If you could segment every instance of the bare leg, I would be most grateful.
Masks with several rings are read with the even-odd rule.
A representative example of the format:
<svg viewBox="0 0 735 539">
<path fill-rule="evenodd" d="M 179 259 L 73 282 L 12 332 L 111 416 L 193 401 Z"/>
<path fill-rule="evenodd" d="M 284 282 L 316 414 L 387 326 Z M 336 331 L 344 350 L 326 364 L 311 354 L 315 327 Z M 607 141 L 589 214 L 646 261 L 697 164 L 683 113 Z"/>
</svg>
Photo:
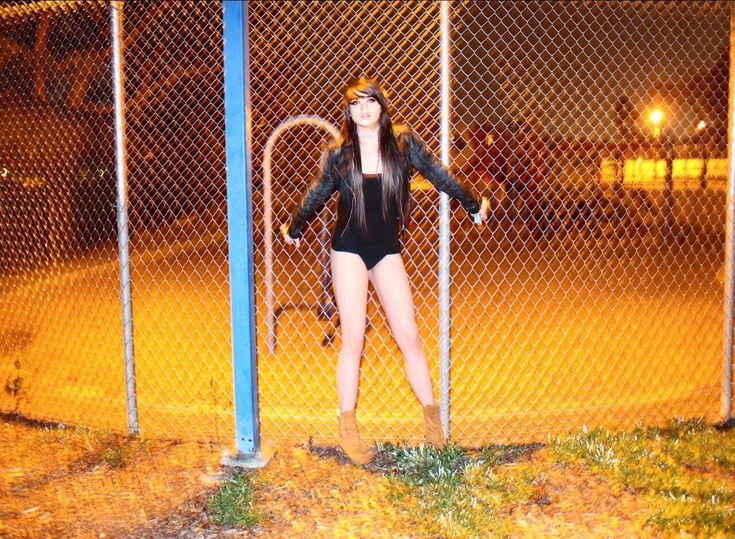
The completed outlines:
<svg viewBox="0 0 735 539">
<path fill-rule="evenodd" d="M 400 254 L 385 256 L 368 274 L 371 282 L 378 295 L 392 333 L 395 340 L 404 357 L 408 380 L 416 396 L 422 405 L 435 404 L 430 373 L 416 324 L 415 311 L 409 280 Z"/>
<path fill-rule="evenodd" d="M 359 384 L 360 364 L 364 343 L 366 319 L 368 281 L 367 269 L 357 254 L 332 251 L 331 256 L 332 277 L 337 309 L 339 314 L 342 342 L 337 369 L 337 386 L 339 402 L 341 412 L 353 410 L 356 405 Z"/>
</svg>

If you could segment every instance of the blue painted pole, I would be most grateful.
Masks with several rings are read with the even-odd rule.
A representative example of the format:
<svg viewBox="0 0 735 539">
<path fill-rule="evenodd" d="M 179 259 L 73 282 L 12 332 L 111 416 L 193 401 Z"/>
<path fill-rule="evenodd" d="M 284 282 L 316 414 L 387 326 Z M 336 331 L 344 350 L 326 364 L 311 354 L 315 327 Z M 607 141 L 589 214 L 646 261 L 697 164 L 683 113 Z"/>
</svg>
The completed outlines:
<svg viewBox="0 0 735 539">
<path fill-rule="evenodd" d="M 224 15 L 224 76 L 228 225 L 231 303 L 231 320 L 235 425 L 237 455 L 233 457 L 226 453 L 221 462 L 229 465 L 255 467 L 265 464 L 260 448 L 257 379 L 257 357 L 255 343 L 254 274 L 253 264 L 251 164 L 250 156 L 251 140 L 249 101 L 249 86 L 247 2 L 243 0 L 223 1 Z"/>
</svg>

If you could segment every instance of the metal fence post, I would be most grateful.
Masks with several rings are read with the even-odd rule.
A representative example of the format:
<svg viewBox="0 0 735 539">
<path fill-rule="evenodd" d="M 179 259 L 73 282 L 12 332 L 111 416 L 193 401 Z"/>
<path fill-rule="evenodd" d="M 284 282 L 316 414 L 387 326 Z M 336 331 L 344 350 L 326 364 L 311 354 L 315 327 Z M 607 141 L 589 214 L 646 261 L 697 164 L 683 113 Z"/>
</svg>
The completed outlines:
<svg viewBox="0 0 735 539">
<path fill-rule="evenodd" d="M 237 455 L 232 456 L 227 452 L 222 458 L 222 463 L 230 466 L 257 467 L 265 465 L 268 459 L 263 456 L 260 450 L 257 379 L 257 358 L 255 344 L 254 276 L 253 267 L 251 165 L 250 156 L 251 141 L 249 99 L 247 1 L 223 1 L 224 16 L 224 68 L 227 193 L 232 345 L 236 443 Z"/>
<path fill-rule="evenodd" d="M 732 370 L 733 352 L 733 328 L 735 303 L 734 292 L 735 266 L 735 213 L 735 140 L 733 139 L 735 99 L 735 9 L 730 6 L 729 48 L 730 59 L 729 66 L 728 129 L 728 156 L 729 166 L 727 183 L 726 224 L 724 283 L 724 337 L 722 389 L 721 400 L 721 414 L 723 421 L 730 420 L 732 412 L 732 392 L 733 374 Z"/>
<path fill-rule="evenodd" d="M 110 5 L 110 10 L 112 41 L 115 143 L 117 190 L 117 224 L 122 308 L 126 389 L 126 400 L 128 416 L 128 426 L 130 434 L 137 434 L 139 430 L 137 406 L 133 333 L 128 224 L 128 197 L 125 108 L 123 38 L 123 0 L 113 0 Z"/>
<path fill-rule="evenodd" d="M 450 285 L 449 198 L 447 194 L 441 192 L 439 213 L 440 221 L 439 272 L 440 326 L 440 403 L 442 423 L 446 436 L 450 436 L 450 397 L 451 337 L 450 333 L 451 321 L 450 305 L 451 301 Z M 450 6 L 449 2 L 442 2 L 440 15 L 441 35 L 441 139 L 441 161 L 444 166 L 449 166 L 449 34 L 450 30 L 449 26 Z"/>
</svg>

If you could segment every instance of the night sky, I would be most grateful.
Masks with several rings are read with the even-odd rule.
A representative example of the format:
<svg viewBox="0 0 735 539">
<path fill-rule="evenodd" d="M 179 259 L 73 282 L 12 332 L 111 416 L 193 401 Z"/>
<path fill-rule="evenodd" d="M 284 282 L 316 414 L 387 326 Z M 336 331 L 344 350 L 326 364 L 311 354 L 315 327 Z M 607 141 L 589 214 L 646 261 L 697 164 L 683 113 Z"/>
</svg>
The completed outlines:
<svg viewBox="0 0 735 539">
<path fill-rule="evenodd" d="M 710 124 L 726 121 L 727 92 L 725 85 L 714 111 L 700 99 L 708 85 L 705 76 L 728 52 L 729 9 L 726 3 L 680 2 L 635 4 L 628 2 L 475 2 L 453 6 L 456 23 L 452 34 L 455 89 L 454 109 L 460 123 L 497 122 L 506 118 L 532 120 L 540 132 L 554 136 L 616 139 L 615 104 L 620 96 L 627 95 L 639 113 L 645 114 L 654 103 L 663 108 L 666 125 L 675 137 L 684 138 L 702 118 Z"/>
</svg>

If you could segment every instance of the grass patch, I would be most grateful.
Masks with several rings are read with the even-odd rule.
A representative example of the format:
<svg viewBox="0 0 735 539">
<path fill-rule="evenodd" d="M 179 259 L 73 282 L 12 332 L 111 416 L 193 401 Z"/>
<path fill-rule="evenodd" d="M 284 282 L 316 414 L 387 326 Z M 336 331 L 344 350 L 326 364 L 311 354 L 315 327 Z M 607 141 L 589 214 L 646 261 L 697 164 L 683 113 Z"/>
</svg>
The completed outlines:
<svg viewBox="0 0 735 539">
<path fill-rule="evenodd" d="M 209 509 L 213 519 L 218 524 L 234 526 L 242 528 L 252 528 L 256 526 L 260 519 L 254 508 L 254 487 L 249 475 L 235 474 L 224 482 L 217 491 L 209 500 Z"/>
<path fill-rule="evenodd" d="M 56 446 L 57 450 L 76 455 L 77 463 L 89 466 L 105 465 L 109 467 L 119 469 L 135 462 L 138 457 L 145 453 L 149 453 L 154 444 L 151 440 L 133 436 L 114 433 L 105 429 L 97 429 L 81 426 L 68 426 L 61 423 L 43 425 L 39 432 L 44 445 Z"/>
<path fill-rule="evenodd" d="M 553 453 L 559 463 L 572 463 L 580 461 L 612 483 L 632 490 L 645 498 L 655 510 L 646 523 L 663 529 L 710 535 L 735 533 L 735 489 L 733 483 L 733 461 L 735 457 L 735 437 L 719 431 L 700 420 L 674 420 L 663 428 L 639 428 L 630 432 L 614 433 L 602 428 L 584 429 L 578 433 L 556 438 L 552 446 Z"/>
<path fill-rule="evenodd" d="M 108 466 L 114 468 L 122 468 L 132 461 L 136 452 L 132 444 L 126 443 L 127 444 L 110 447 L 106 447 L 102 448 L 98 455 L 101 461 Z"/>
<path fill-rule="evenodd" d="M 719 468 L 726 472 L 735 473 L 735 436 L 718 430 L 699 419 L 685 421 L 677 420 L 671 422 L 663 429 L 652 428 L 648 429 L 650 436 L 661 441 L 663 451 L 681 465 L 696 470 L 707 472 L 715 471 Z"/>
<path fill-rule="evenodd" d="M 450 444 L 442 452 L 430 446 L 411 447 L 404 445 L 378 444 L 378 453 L 382 461 L 391 463 L 389 497 L 392 502 L 399 505 L 413 516 L 419 534 L 444 537 L 503 536 L 511 533 L 511 524 L 508 517 L 513 507 L 531 502 L 538 497 L 534 472 L 530 464 L 515 466 L 511 473 L 496 466 L 497 460 L 489 457 L 496 454 L 489 448 L 483 449 L 479 455 L 472 456 L 459 446 Z"/>
<path fill-rule="evenodd" d="M 134 462 L 140 454 L 150 450 L 150 441 L 136 437 L 116 434 L 106 430 L 100 430 L 83 427 L 73 427 L 67 429 L 70 438 L 75 439 L 82 447 L 85 460 L 92 464 L 102 464 L 112 468 L 120 469 Z"/>
</svg>

